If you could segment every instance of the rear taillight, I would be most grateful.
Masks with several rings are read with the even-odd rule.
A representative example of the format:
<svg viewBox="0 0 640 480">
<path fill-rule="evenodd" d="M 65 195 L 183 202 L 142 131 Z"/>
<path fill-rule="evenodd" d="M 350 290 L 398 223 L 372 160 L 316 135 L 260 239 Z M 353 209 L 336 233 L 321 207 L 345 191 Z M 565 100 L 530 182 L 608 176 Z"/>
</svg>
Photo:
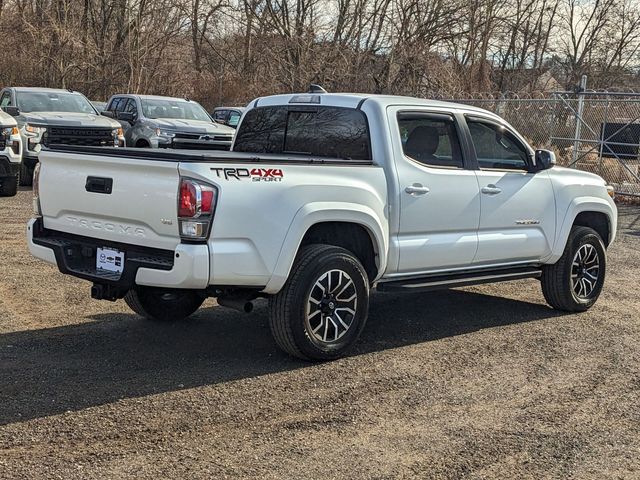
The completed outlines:
<svg viewBox="0 0 640 480">
<path fill-rule="evenodd" d="M 195 241 L 204 240 L 208 238 L 210 232 L 217 199 L 217 190 L 214 186 L 192 179 L 182 178 L 180 184 L 178 204 L 178 215 L 180 235 L 183 240 Z"/>
<path fill-rule="evenodd" d="M 32 193 L 33 197 L 32 201 L 33 207 L 33 213 L 36 217 L 40 217 L 42 215 L 39 197 L 39 179 L 41 164 L 38 162 L 35 166 L 33 174 L 32 185 Z"/>
</svg>

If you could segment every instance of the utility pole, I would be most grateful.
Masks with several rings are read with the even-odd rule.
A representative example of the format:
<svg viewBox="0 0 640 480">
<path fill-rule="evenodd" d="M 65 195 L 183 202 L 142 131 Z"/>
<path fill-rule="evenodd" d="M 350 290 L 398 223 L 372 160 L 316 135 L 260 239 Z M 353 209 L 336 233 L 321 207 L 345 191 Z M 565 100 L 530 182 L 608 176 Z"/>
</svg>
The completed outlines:
<svg viewBox="0 0 640 480">
<path fill-rule="evenodd" d="M 584 93 L 586 89 L 587 79 L 587 75 L 582 75 L 580 84 L 576 91 L 578 98 L 578 106 L 577 110 L 575 132 L 573 154 L 571 165 L 572 168 L 577 168 L 576 165 L 578 158 L 578 152 L 581 142 L 581 133 L 583 117 L 584 103 Z"/>
</svg>

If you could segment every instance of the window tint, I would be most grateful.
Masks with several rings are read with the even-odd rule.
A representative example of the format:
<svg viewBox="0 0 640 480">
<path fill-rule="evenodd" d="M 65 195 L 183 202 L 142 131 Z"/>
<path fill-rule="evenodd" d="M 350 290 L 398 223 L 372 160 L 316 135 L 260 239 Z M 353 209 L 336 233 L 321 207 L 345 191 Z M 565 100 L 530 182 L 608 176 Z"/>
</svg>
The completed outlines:
<svg viewBox="0 0 640 480">
<path fill-rule="evenodd" d="M 0 107 L 5 107 L 10 105 L 10 101 L 11 99 L 10 94 L 9 92 L 5 92 L 0 100 Z"/>
<path fill-rule="evenodd" d="M 477 121 L 467 120 L 468 125 L 480 168 L 495 169 L 504 169 L 527 170 L 529 152 L 522 144 L 513 134 L 503 127 L 494 124 Z"/>
<path fill-rule="evenodd" d="M 129 99 L 126 103 L 124 107 L 124 112 L 132 113 L 134 116 L 134 120 L 137 116 L 137 109 L 136 105 L 135 100 L 131 99 Z"/>
<path fill-rule="evenodd" d="M 17 106 L 24 112 L 62 112 L 95 114 L 96 111 L 90 102 L 82 95 L 78 93 L 74 93 L 26 91 L 20 91 L 16 95 Z"/>
<path fill-rule="evenodd" d="M 279 107 L 259 107 L 251 110 L 246 114 L 238 132 L 234 146 L 234 151 L 264 153 L 285 153 L 356 160 L 369 160 L 371 157 L 369 149 L 369 137 L 366 119 L 363 113 L 355 109 L 331 107 Z"/>
<path fill-rule="evenodd" d="M 211 120 L 207 112 L 197 102 L 186 100 L 163 98 L 141 98 L 141 106 L 145 117 L 153 119 L 163 118 L 174 119 L 186 119 L 210 122 Z"/>
<path fill-rule="evenodd" d="M 426 165 L 442 167 L 463 167 L 463 161 L 460 147 L 453 119 L 426 114 L 407 112 L 398 114 L 398 121 L 404 153 L 413 159 Z"/>
<path fill-rule="evenodd" d="M 116 111 L 122 111 L 123 104 L 126 99 L 124 99 L 117 97 L 112 100 L 108 108 L 108 110 L 113 112 Z"/>
<path fill-rule="evenodd" d="M 234 127 L 238 125 L 241 115 L 240 113 L 234 111 L 230 112 L 229 117 L 227 123 L 230 126 Z"/>
</svg>

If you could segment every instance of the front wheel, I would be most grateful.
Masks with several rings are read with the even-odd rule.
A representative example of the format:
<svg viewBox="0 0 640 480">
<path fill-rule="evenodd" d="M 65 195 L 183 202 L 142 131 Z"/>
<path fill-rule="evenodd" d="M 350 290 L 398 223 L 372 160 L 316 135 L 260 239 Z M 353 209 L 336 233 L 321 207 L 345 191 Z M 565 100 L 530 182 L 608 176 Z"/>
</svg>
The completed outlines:
<svg viewBox="0 0 640 480">
<path fill-rule="evenodd" d="M 19 186 L 31 186 L 33 181 L 34 169 L 29 167 L 23 162 L 21 162 L 19 170 Z"/>
<path fill-rule="evenodd" d="M 138 286 L 131 290 L 125 295 L 124 299 L 128 306 L 136 313 L 148 319 L 167 322 L 182 320 L 194 313 L 202 304 L 205 298 L 197 292 L 192 290 L 168 289 Z"/>
<path fill-rule="evenodd" d="M 0 197 L 11 197 L 17 195 L 18 177 L 16 176 L 8 176 L 6 177 L 0 177 Z"/>
<path fill-rule="evenodd" d="M 544 266 L 542 274 L 542 290 L 547 303 L 556 309 L 574 312 L 585 311 L 591 307 L 597 300 L 604 285 L 606 266 L 606 252 L 602 240 L 596 231 L 590 228 L 581 226 L 574 226 L 571 231 L 562 256 L 555 264 Z"/>
<path fill-rule="evenodd" d="M 369 286 L 367 274 L 358 259 L 350 252 L 342 248 L 328 245 L 309 245 L 302 248 L 297 257 L 288 280 L 280 292 L 269 300 L 269 321 L 272 333 L 279 347 L 286 352 L 296 357 L 308 360 L 330 360 L 343 356 L 357 339 L 364 327 L 368 315 L 369 297 Z"/>
</svg>

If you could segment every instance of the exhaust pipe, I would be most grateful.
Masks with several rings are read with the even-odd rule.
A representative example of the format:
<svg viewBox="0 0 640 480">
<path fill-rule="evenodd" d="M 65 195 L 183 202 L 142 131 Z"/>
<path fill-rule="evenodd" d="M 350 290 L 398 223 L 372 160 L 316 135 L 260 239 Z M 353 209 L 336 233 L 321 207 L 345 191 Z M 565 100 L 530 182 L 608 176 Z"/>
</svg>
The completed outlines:
<svg viewBox="0 0 640 480">
<path fill-rule="evenodd" d="M 221 296 L 217 298 L 217 303 L 222 306 L 236 310 L 244 313 L 248 313 L 252 312 L 253 308 L 253 303 L 245 298 L 237 297 L 225 296 Z"/>
</svg>

